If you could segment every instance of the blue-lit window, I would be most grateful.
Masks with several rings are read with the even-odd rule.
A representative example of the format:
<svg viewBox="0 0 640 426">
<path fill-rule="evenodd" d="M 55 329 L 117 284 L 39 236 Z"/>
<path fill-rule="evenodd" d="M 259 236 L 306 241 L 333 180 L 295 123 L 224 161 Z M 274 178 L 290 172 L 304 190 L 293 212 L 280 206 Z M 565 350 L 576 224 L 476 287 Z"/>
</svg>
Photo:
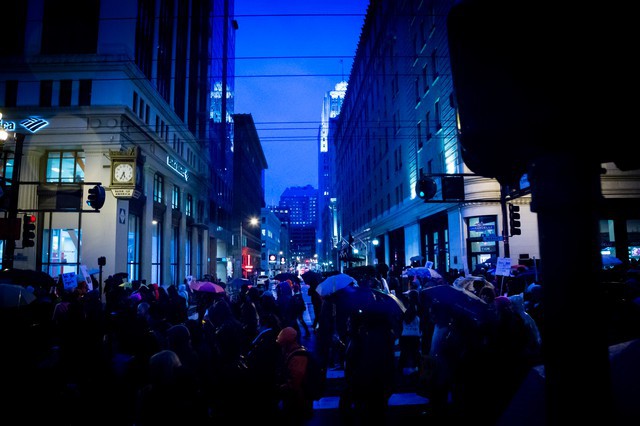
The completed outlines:
<svg viewBox="0 0 640 426">
<path fill-rule="evenodd" d="M 83 151 L 52 151 L 47 153 L 47 159 L 46 182 L 65 183 L 84 182 L 85 178 L 85 155 Z"/>
<path fill-rule="evenodd" d="M 186 201 L 185 212 L 187 216 L 191 217 L 193 214 L 193 198 L 191 194 L 187 194 Z"/>
<path fill-rule="evenodd" d="M 173 186 L 172 199 L 172 209 L 176 209 L 176 210 L 180 209 L 180 189 L 181 188 L 176 185 Z"/>
<path fill-rule="evenodd" d="M 128 242 L 127 257 L 127 271 L 129 280 L 131 281 L 140 279 L 140 253 L 141 227 L 140 225 L 141 221 L 140 217 L 130 213 L 128 217 L 128 231 L 127 238 Z"/>
<path fill-rule="evenodd" d="M 164 177 L 161 175 L 156 173 L 154 176 L 153 195 L 153 200 L 158 203 L 162 204 L 164 199 L 163 196 L 164 181 Z"/>
<path fill-rule="evenodd" d="M 163 236 L 162 229 L 163 225 L 162 221 L 154 220 L 152 225 L 151 246 L 151 283 L 155 283 L 162 286 L 162 259 L 163 257 L 162 252 Z"/>
</svg>

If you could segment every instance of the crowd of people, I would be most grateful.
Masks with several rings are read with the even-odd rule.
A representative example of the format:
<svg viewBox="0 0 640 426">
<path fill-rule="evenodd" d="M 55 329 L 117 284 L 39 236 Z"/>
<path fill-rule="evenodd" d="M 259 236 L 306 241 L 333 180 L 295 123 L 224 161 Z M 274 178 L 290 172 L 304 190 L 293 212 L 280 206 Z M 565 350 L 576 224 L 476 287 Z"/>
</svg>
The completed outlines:
<svg viewBox="0 0 640 426">
<path fill-rule="evenodd" d="M 4 367 L 2 386 L 9 406 L 17 409 L 24 422 L 45 420 L 50 423 L 72 425 L 94 423 L 132 426 L 171 424 L 243 424 L 257 421 L 293 419 L 290 401 L 292 372 L 285 361 L 287 354 L 306 337 L 299 333 L 308 325 L 300 323 L 299 287 L 288 281 L 281 283 L 276 297 L 270 292 L 261 292 L 253 286 L 245 286 L 236 294 L 192 291 L 185 285 L 167 287 L 126 282 L 120 276 L 107 278 L 102 299 L 99 290 L 90 290 L 84 283 L 76 287 L 32 288 L 38 298 L 27 306 L 0 310 L 0 323 L 3 346 L 0 357 Z M 310 416 L 309 411 L 294 411 L 299 416 Z"/>
<path fill-rule="evenodd" d="M 304 340 L 315 334 L 315 351 L 324 368 L 343 368 L 345 379 L 340 398 L 340 410 L 346 424 L 378 424 L 384 418 L 399 375 L 415 377 L 418 391 L 429 399 L 429 414 L 434 422 L 454 418 L 482 425 L 494 424 L 532 367 L 542 362 L 544 335 L 542 284 L 499 286 L 489 277 L 464 277 L 459 274 L 438 280 L 377 273 L 356 278 L 351 286 L 359 292 L 339 291 L 321 296 L 317 293 L 318 279 L 308 286 L 313 309 L 309 325 L 304 319 L 300 283 L 287 280 L 273 283 L 274 292 L 245 284 L 237 294 L 191 291 L 188 286 L 149 286 L 139 283 L 122 283 L 122 277 L 111 276 L 105 281 L 104 294 L 81 285 L 73 289 L 35 288 L 37 299 L 26 307 L 0 311 L 3 343 L 0 359 L 5 371 L 3 385 L 6 404 L 18 410 L 24 422 L 44 420 L 58 424 L 75 425 L 98 421 L 104 424 L 134 426 L 166 424 L 247 424 L 271 419 L 287 425 L 301 425 L 313 416 L 313 401 L 302 391 L 306 359 L 288 356 L 304 347 Z M 445 286 L 464 298 L 449 303 L 441 296 L 434 298 L 432 288 Z M 366 295 L 366 304 L 353 304 L 354 294 Z M 389 297 L 400 300 L 401 304 L 388 304 Z"/>
</svg>

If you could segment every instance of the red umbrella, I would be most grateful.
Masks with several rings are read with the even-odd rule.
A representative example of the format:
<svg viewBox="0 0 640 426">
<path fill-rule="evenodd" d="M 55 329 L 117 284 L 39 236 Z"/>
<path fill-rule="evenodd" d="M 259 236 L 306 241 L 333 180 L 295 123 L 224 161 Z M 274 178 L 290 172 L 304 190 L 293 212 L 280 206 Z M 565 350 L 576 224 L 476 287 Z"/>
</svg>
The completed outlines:
<svg viewBox="0 0 640 426">
<path fill-rule="evenodd" d="M 195 291 L 219 294 L 225 292 L 225 289 L 221 285 L 207 281 L 194 281 L 190 283 L 190 288 Z"/>
</svg>

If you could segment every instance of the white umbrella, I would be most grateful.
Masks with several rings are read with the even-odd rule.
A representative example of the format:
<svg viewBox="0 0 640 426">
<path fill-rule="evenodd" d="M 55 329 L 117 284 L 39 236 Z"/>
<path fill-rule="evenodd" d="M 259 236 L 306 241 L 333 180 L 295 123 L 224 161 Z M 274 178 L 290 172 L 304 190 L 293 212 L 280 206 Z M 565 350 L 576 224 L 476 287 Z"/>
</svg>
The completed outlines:
<svg viewBox="0 0 640 426">
<path fill-rule="evenodd" d="M 318 285 L 316 289 L 317 293 L 321 296 L 327 296 L 352 284 L 357 285 L 356 279 L 349 275 L 342 273 L 333 275 L 326 278 Z"/>
</svg>

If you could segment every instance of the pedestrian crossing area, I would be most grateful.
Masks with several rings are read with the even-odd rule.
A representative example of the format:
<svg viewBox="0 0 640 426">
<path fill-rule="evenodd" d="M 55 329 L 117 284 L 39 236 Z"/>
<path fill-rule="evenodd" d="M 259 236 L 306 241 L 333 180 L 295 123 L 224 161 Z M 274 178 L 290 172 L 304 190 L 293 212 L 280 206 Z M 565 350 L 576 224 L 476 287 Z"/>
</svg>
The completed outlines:
<svg viewBox="0 0 640 426">
<path fill-rule="evenodd" d="M 399 392 L 392 395 L 387 403 L 391 407 L 419 405 L 427 405 L 428 399 L 419 395 L 414 392 Z M 339 408 L 340 395 L 328 395 L 314 402 L 314 410 L 333 410 Z M 327 378 L 330 382 L 327 389 L 340 389 L 340 381 L 344 380 L 344 370 L 340 369 L 329 369 L 327 372 Z M 312 324 L 313 307 L 306 293 L 305 285 L 303 287 L 303 296 L 307 304 L 307 309 L 303 314 L 303 318 L 310 328 Z M 396 360 L 399 356 L 399 351 L 395 351 Z"/>
</svg>

